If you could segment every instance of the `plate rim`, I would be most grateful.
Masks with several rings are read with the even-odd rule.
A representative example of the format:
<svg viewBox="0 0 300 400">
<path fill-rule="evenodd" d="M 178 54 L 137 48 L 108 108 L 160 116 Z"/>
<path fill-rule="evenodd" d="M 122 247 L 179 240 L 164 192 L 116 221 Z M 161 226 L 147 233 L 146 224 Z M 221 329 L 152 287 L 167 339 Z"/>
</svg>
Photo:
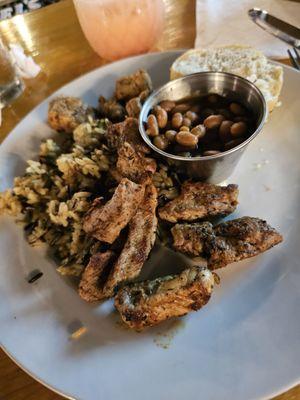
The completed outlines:
<svg viewBox="0 0 300 400">
<path fill-rule="evenodd" d="M 98 71 L 119 63 L 130 60 L 138 59 L 147 56 L 170 54 L 179 55 L 188 50 L 184 48 L 182 49 L 172 49 L 165 51 L 156 51 L 124 58 L 103 65 L 95 68 L 85 73 L 66 83 L 62 86 L 58 88 L 50 94 L 27 113 L 13 128 L 6 136 L 0 145 L 0 154 L 2 153 L 3 145 L 8 143 L 12 138 L 13 134 L 30 114 L 35 113 L 39 107 L 49 102 L 49 100 L 70 85 L 76 84 L 78 82 L 82 79 L 94 74 Z M 81 400 L 81 398 L 72 396 L 71 394 L 67 393 L 48 383 L 44 380 L 40 378 L 10 353 L 10 352 L 1 342 L 0 346 L 6 355 L 20 368 L 33 379 L 55 393 L 69 400 Z M 256 400 L 268 400 L 289 390 L 300 384 L 300 375 L 295 381 L 265 396 L 257 397 Z M 287 69 L 299 74 L 298 77 L 300 77 L 300 71 L 290 66 L 269 58 L 270 62 L 283 68 L 283 72 Z"/>
</svg>

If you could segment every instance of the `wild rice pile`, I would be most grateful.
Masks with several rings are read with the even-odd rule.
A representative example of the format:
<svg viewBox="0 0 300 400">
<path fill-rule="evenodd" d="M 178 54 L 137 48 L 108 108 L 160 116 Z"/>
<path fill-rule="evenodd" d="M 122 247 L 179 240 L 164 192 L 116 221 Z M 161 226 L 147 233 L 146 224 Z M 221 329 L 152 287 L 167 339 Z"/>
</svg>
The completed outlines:
<svg viewBox="0 0 300 400">
<path fill-rule="evenodd" d="M 54 139 L 49 139 L 41 143 L 38 161 L 29 160 L 24 176 L 15 178 L 13 188 L 0 194 L 0 214 L 8 214 L 15 217 L 24 224 L 27 239 L 31 246 L 35 246 L 46 243 L 51 247 L 53 254 L 59 265 L 58 270 L 61 274 L 79 276 L 88 262 L 91 255 L 95 253 L 100 247 L 101 243 L 86 234 L 82 228 L 83 217 L 95 197 L 103 196 L 106 200 L 111 196 L 117 184 L 111 177 L 108 171 L 116 163 L 117 155 L 115 150 L 111 150 L 106 144 L 107 127 L 110 122 L 106 119 L 94 120 L 89 116 L 89 121 L 78 126 L 71 134 L 62 132 L 57 134 Z M 177 175 L 169 171 L 168 166 L 159 161 L 157 171 L 153 176 L 153 181 L 158 190 L 160 201 L 176 197 L 178 193 L 178 180 Z"/>
<path fill-rule="evenodd" d="M 55 139 L 49 139 L 41 143 L 38 161 L 29 160 L 24 177 L 15 177 L 13 189 L 0 193 L 0 213 L 8 214 L 16 217 L 24 223 L 28 241 L 33 247 L 44 242 L 50 245 L 60 265 L 58 269 L 62 274 L 79 275 L 89 259 L 90 255 L 94 253 L 99 245 L 96 240 L 86 235 L 82 228 L 82 217 L 88 209 L 93 199 L 103 194 L 106 183 L 107 177 L 106 172 L 116 160 L 116 155 L 106 146 L 104 138 L 108 122 L 104 119 L 95 121 L 89 118 L 89 122 L 81 124 L 74 130 L 73 134 L 59 133 Z"/>
</svg>

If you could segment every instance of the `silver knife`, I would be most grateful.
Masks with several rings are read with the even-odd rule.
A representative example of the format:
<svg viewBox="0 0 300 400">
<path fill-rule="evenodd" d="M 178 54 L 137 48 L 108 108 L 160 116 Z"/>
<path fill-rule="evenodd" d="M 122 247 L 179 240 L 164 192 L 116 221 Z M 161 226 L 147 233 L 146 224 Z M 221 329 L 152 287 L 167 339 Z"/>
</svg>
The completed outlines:
<svg viewBox="0 0 300 400">
<path fill-rule="evenodd" d="M 269 33 L 285 42 L 294 47 L 300 49 L 300 29 L 294 26 L 271 15 L 267 11 L 257 8 L 253 8 L 248 11 L 249 17 L 260 27 Z"/>
</svg>

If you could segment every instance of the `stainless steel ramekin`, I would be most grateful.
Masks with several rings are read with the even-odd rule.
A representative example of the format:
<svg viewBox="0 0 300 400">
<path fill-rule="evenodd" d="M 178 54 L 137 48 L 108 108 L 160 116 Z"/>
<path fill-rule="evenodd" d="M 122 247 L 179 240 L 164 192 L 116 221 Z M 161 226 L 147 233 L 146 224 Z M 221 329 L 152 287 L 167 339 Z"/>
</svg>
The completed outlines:
<svg viewBox="0 0 300 400">
<path fill-rule="evenodd" d="M 202 72 L 189 75 L 183 77 L 169 82 L 153 92 L 144 104 L 139 117 L 139 127 L 142 138 L 155 152 L 168 159 L 169 163 L 175 165 L 178 172 L 186 173 L 188 176 L 214 183 L 220 183 L 229 177 L 232 173 L 243 153 L 248 145 L 258 134 L 261 130 L 266 120 L 267 114 L 267 107 L 264 97 L 258 88 L 251 82 L 241 77 L 232 74 L 221 72 Z M 145 128 L 147 117 L 153 107 L 157 104 L 164 100 L 169 100 L 178 101 L 193 96 L 203 96 L 211 93 L 216 93 L 229 98 L 233 101 L 238 101 L 253 112 L 257 127 L 254 133 L 242 143 L 234 148 L 216 155 L 203 157 L 199 156 L 189 158 L 168 153 L 157 148 L 152 142 L 146 133 Z"/>
</svg>

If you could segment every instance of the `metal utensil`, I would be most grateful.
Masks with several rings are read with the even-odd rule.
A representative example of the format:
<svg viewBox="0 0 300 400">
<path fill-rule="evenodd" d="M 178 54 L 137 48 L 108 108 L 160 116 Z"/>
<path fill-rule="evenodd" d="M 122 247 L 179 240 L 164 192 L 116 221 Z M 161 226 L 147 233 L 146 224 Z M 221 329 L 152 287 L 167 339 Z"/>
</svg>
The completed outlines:
<svg viewBox="0 0 300 400">
<path fill-rule="evenodd" d="M 153 92 L 144 104 L 139 117 L 139 127 L 142 138 L 151 148 L 161 156 L 166 157 L 169 163 L 175 165 L 178 172 L 183 172 L 192 177 L 199 178 L 214 183 L 220 183 L 229 177 L 232 173 L 243 153 L 250 142 L 256 137 L 263 127 L 267 114 L 267 107 L 264 97 L 258 88 L 251 82 L 241 77 L 232 74 L 221 72 L 202 72 L 189 75 L 183 77 L 169 82 Z M 256 130 L 249 138 L 235 148 L 219 154 L 210 156 L 185 157 L 168 153 L 157 148 L 152 142 L 146 133 L 145 128 L 145 124 L 148 116 L 153 107 L 164 100 L 170 100 L 177 101 L 194 96 L 202 96 L 209 93 L 215 93 L 229 98 L 233 101 L 239 102 L 247 108 L 251 110 L 256 120 Z"/>
<path fill-rule="evenodd" d="M 294 46 L 293 49 L 295 54 L 294 56 L 290 50 L 287 50 L 289 57 L 290 60 L 292 65 L 298 70 L 300 70 L 300 56 L 298 51 Z"/>
<path fill-rule="evenodd" d="M 271 15 L 267 11 L 257 8 L 253 8 L 248 11 L 249 16 L 253 22 L 257 24 L 258 26 L 274 36 L 289 44 L 296 48 L 300 49 L 300 29 L 294 26 Z"/>
</svg>

